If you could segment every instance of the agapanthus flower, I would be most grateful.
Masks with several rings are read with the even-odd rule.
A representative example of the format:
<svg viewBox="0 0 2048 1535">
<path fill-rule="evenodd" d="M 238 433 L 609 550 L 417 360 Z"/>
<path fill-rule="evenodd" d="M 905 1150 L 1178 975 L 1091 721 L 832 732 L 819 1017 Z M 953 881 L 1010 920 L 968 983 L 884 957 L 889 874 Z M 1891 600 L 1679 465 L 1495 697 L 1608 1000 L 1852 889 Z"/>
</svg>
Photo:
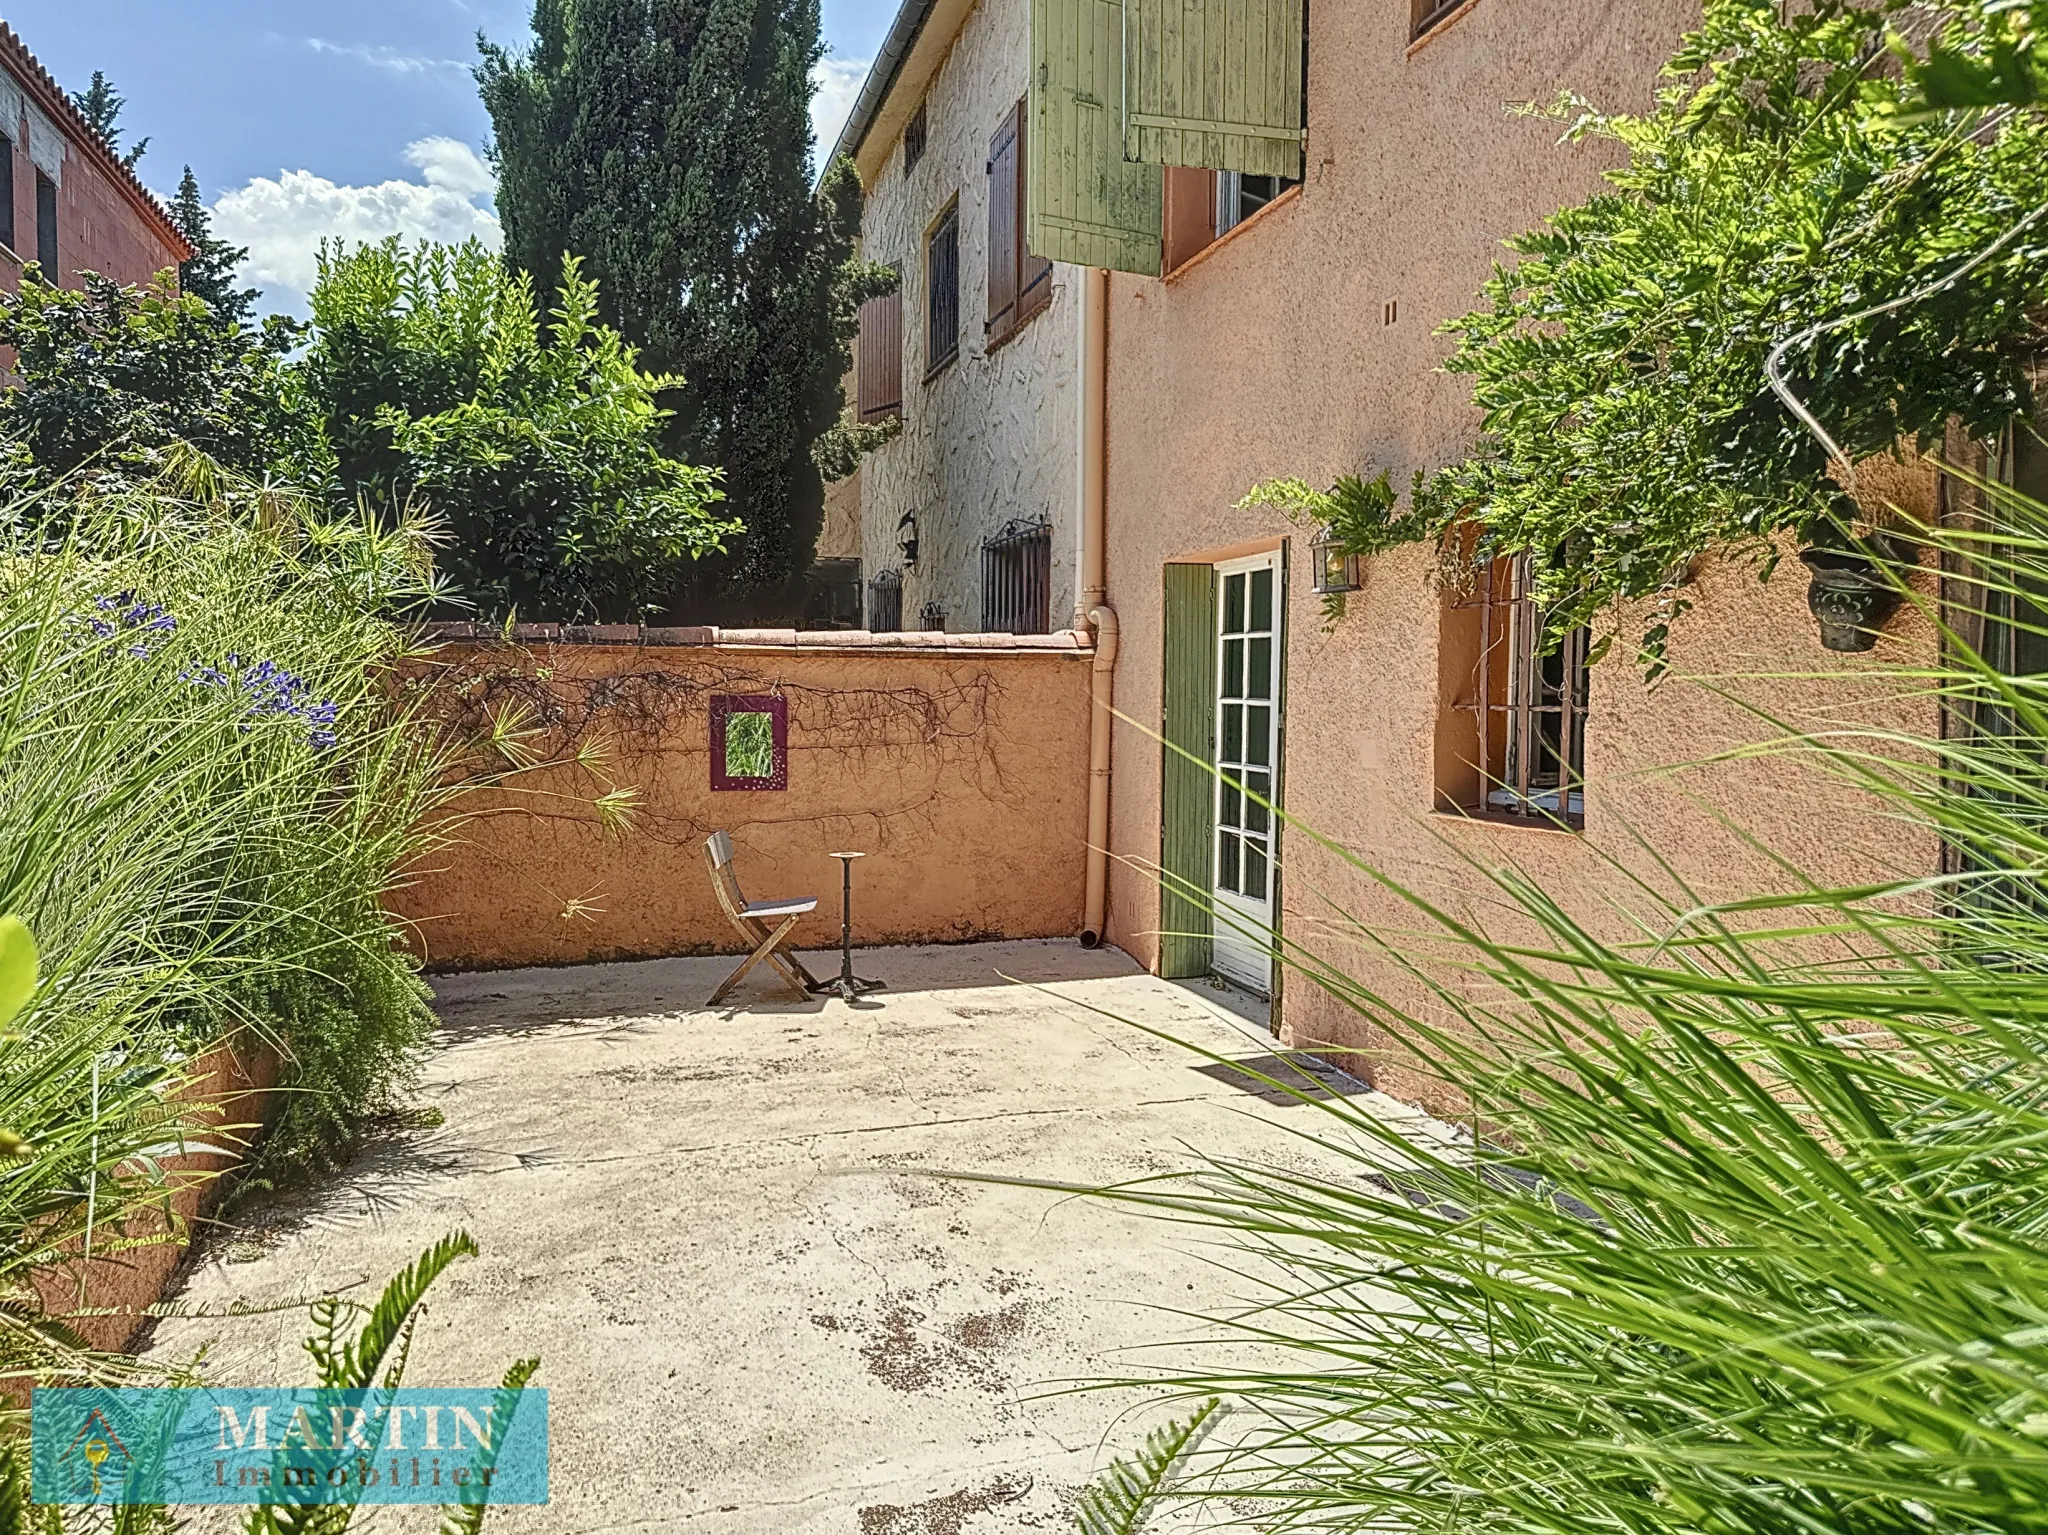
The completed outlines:
<svg viewBox="0 0 2048 1535">
<path fill-rule="evenodd" d="M 94 603 L 100 613 L 114 615 L 114 619 L 96 618 L 88 619 L 88 627 L 95 638 L 103 640 L 114 638 L 121 630 L 139 631 L 144 635 L 172 633 L 177 627 L 177 619 L 160 604 L 146 602 L 129 590 L 101 596 Z M 127 655 L 144 658 L 151 654 L 148 644 L 139 640 L 125 647 Z"/>
<path fill-rule="evenodd" d="M 244 666 L 238 653 L 226 656 L 226 669 L 202 665 L 180 674 L 182 679 L 207 687 L 238 687 L 247 700 L 246 714 L 252 718 L 282 716 L 302 721 L 308 727 L 307 744 L 324 749 L 338 744 L 337 722 L 340 706 L 332 700 L 311 702 L 307 680 L 267 659 Z M 245 733 L 253 727 L 247 718 L 238 727 Z"/>
</svg>

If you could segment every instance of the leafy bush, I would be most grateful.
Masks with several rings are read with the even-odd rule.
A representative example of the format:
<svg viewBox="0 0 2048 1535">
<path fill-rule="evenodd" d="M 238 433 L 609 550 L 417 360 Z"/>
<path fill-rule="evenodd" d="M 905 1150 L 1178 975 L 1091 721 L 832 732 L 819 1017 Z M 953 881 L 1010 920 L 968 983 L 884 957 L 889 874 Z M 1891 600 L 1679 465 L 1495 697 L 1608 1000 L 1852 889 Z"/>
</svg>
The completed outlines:
<svg viewBox="0 0 2048 1535">
<path fill-rule="evenodd" d="M 1470 376 L 1485 432 L 1473 453 L 1419 481 L 1408 514 L 1379 507 L 1361 552 L 1473 524 L 1479 537 L 1442 542 L 1446 559 L 1528 552 L 1551 636 L 1585 624 L 1621 600 L 1658 598 L 1643 648 L 1655 664 L 1693 560 L 1716 545 L 1773 570 L 1780 533 L 1808 539 L 1858 516 L 1839 496 L 1857 461 L 1940 440 L 1953 421 L 1985 441 L 2030 409 L 2027 357 L 2048 342 L 2048 115 L 1987 106 L 2032 98 L 2035 8 L 1984 0 L 1945 7 L 1937 19 L 1911 0 L 1826 0 L 1787 9 L 1750 0 L 1706 0 L 1702 27 L 1684 37 L 1651 113 L 1615 114 L 1569 94 L 1547 109 L 1569 142 L 1604 139 L 1626 155 L 1606 190 L 1506 243 L 1519 259 L 1497 266 L 1479 308 L 1444 327 L 1458 341 L 1447 370 Z M 1255 499 L 1297 503 L 1307 488 L 1292 480 L 1257 489 Z M 1773 387 L 1766 364 L 1777 356 L 1785 393 Z"/>
<path fill-rule="evenodd" d="M 1284 956 L 1406 1058 L 1471 1098 L 1478 1136 L 1408 1132 L 1351 1099 L 1315 1103 L 1326 1172 L 1219 1160 L 1181 1177 L 1113 1192 L 1145 1209 L 1220 1228 L 1234 1271 L 1263 1274 L 1269 1294 L 1216 1321 L 1220 1344 L 1240 1359 L 1169 1374 L 1176 1389 L 1245 1406 L 1190 1494 L 1235 1499 L 1261 1529 L 1705 1532 L 1980 1532 L 2048 1529 L 2048 901 L 2047 676 L 2009 677 L 1953 634 L 1949 664 L 1897 680 L 1939 693 L 1949 728 L 1926 740 L 1840 726 L 1815 735 L 1776 734 L 1763 745 L 1877 797 L 1908 846 L 1946 845 L 1953 871 L 1846 889 L 1789 876 L 1786 894 L 1702 902 L 1645 846 L 1635 910 L 1575 913 L 1517 869 L 1491 869 L 1490 907 L 1531 935 L 1509 944 L 1471 926 L 1342 849 L 1322 844 L 1411 905 L 1421 934 L 1379 939 L 1393 968 L 1426 984 L 1426 1002 L 1407 1006 L 1302 948 Z M 2048 508 L 1996 491 L 1989 526 L 1938 534 L 1963 584 L 1947 614 L 1966 630 L 1979 612 L 2038 643 L 2048 635 Z"/>
<path fill-rule="evenodd" d="M 709 510 L 721 497 L 715 472 L 664 457 L 655 443 L 664 412 L 655 397 L 680 381 L 639 372 L 632 347 L 597 321 L 597 290 L 566 260 L 555 306 L 543 326 L 530 280 L 473 241 L 457 249 L 427 244 L 410 251 L 394 238 L 379 245 L 324 252 L 312 301 L 316 338 L 304 364 L 304 380 L 337 457 L 337 495 L 391 511 L 415 504 L 436 510 L 452 532 L 443 562 L 463 594 L 494 618 L 520 608 L 554 617 L 635 619 L 667 596 L 679 571 L 737 529 Z"/>
<path fill-rule="evenodd" d="M 1606 113 L 1572 97 L 1552 109 L 1572 139 L 1607 138 L 1628 153 L 1609 190 L 1509 243 L 1522 260 L 1495 272 L 1484 309 L 1456 321 L 1451 371 L 1470 375 L 1488 435 L 1478 454 L 1435 479 L 1425 499 L 1442 519 L 1473 511 L 1493 551 L 1531 551 L 1554 633 L 1582 624 L 1611 602 L 1666 590 L 1702 550 L 1725 540 L 1768 562 L 1773 533 L 1811 534 L 1832 511 L 1831 452 L 1772 388 L 1765 364 L 1782 345 L 1785 383 L 1851 461 L 1889 452 L 1903 441 L 1937 442 L 1952 420 L 1988 439 L 2029 406 L 2024 355 L 2048 337 L 2042 306 L 2048 275 L 2048 119 L 2030 112 L 1929 111 L 1897 64 L 1917 9 L 1908 0 L 1828 1 L 1786 12 L 1748 0 L 1708 0 L 1704 20 L 1665 68 L 1673 82 L 1647 116 Z M 1959 5 L 1951 36 L 1980 31 L 1995 3 Z"/>
<path fill-rule="evenodd" d="M 152 479 L 175 444 L 196 449 L 233 474 L 318 480 L 324 472 L 318 425 L 308 413 L 285 360 L 303 332 L 289 320 L 274 316 L 260 331 L 221 325 L 198 299 L 180 294 L 169 272 L 149 287 L 128 287 L 88 272 L 82 290 L 56 288 L 38 280 L 33 268 L 15 293 L 0 293 L 0 343 L 16 349 L 16 380 L 0 397 L 0 487 L 16 495 L 49 488 L 81 471 L 98 483 L 133 484 Z"/>
</svg>

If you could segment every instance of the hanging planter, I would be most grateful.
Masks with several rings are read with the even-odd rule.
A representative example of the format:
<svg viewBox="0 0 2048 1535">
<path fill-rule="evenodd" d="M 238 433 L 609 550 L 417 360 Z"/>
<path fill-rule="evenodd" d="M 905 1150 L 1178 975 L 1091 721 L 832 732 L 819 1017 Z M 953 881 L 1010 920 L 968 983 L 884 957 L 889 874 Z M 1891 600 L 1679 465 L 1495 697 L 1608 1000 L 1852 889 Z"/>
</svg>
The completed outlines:
<svg viewBox="0 0 2048 1535">
<path fill-rule="evenodd" d="M 1838 652 L 1864 652 L 1873 648 L 1882 625 L 1900 604 L 1901 596 L 1877 561 L 1859 548 L 1819 545 L 1802 550 L 1799 556 L 1813 574 L 1808 591 L 1808 608 L 1818 622 L 1823 648 Z M 1889 545 L 1880 539 L 1878 546 L 1889 554 Z"/>
</svg>

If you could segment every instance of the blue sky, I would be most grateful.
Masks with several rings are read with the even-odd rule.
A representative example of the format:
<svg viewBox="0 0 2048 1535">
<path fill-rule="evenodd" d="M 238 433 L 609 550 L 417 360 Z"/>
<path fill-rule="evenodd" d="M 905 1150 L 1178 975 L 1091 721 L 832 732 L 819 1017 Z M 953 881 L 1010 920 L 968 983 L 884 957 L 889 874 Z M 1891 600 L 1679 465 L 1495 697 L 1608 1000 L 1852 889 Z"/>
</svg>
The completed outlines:
<svg viewBox="0 0 2048 1535">
<path fill-rule="evenodd" d="M 530 0 L 183 0 L 13 0 L 0 12 L 62 85 L 77 90 L 100 68 L 129 101 L 121 121 L 129 141 L 146 134 L 151 142 L 137 174 L 167 196 L 189 161 L 216 213 L 217 232 L 252 248 L 249 278 L 266 289 L 269 306 L 301 313 L 314 250 L 323 232 L 367 239 L 394 232 L 447 239 L 495 235 L 488 169 L 478 155 L 489 129 L 469 73 L 478 32 L 513 46 L 526 39 Z M 827 49 L 812 121 L 829 145 L 893 14 L 896 0 L 824 0 Z"/>
</svg>

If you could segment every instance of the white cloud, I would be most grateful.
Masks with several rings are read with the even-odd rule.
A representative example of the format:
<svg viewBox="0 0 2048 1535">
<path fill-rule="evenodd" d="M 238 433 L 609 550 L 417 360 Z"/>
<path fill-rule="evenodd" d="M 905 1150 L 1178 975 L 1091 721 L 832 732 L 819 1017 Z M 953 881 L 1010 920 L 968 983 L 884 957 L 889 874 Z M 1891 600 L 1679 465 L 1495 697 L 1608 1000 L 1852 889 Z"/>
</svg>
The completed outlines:
<svg viewBox="0 0 2048 1535">
<path fill-rule="evenodd" d="M 319 37 L 305 38 L 306 47 L 317 53 L 347 59 L 397 74 L 422 74 L 441 71 L 466 71 L 470 66 L 462 60 L 410 54 L 386 45 L 338 44 Z"/>
<path fill-rule="evenodd" d="M 828 57 L 814 65 L 811 76 L 815 89 L 810 109 L 811 123 L 820 160 L 829 154 L 850 114 L 871 65 L 871 60 Z"/>
<path fill-rule="evenodd" d="M 242 268 L 243 279 L 264 290 L 267 308 L 303 314 L 317 271 L 316 255 L 322 240 L 375 241 L 392 235 L 454 243 L 475 236 L 495 250 L 501 241 L 500 223 L 487 202 L 495 184 L 489 167 L 470 145 L 438 136 L 413 142 L 406 150 L 407 159 L 422 172 L 423 181 L 392 180 L 369 186 L 340 185 L 306 170 L 285 170 L 276 178 L 260 177 L 222 195 L 213 206 L 213 233 L 251 253 Z"/>
<path fill-rule="evenodd" d="M 406 159 L 421 171 L 428 186 L 445 189 L 468 199 L 495 197 L 496 174 L 475 148 L 460 140 L 443 136 L 434 136 L 415 141 L 406 148 Z"/>
</svg>

